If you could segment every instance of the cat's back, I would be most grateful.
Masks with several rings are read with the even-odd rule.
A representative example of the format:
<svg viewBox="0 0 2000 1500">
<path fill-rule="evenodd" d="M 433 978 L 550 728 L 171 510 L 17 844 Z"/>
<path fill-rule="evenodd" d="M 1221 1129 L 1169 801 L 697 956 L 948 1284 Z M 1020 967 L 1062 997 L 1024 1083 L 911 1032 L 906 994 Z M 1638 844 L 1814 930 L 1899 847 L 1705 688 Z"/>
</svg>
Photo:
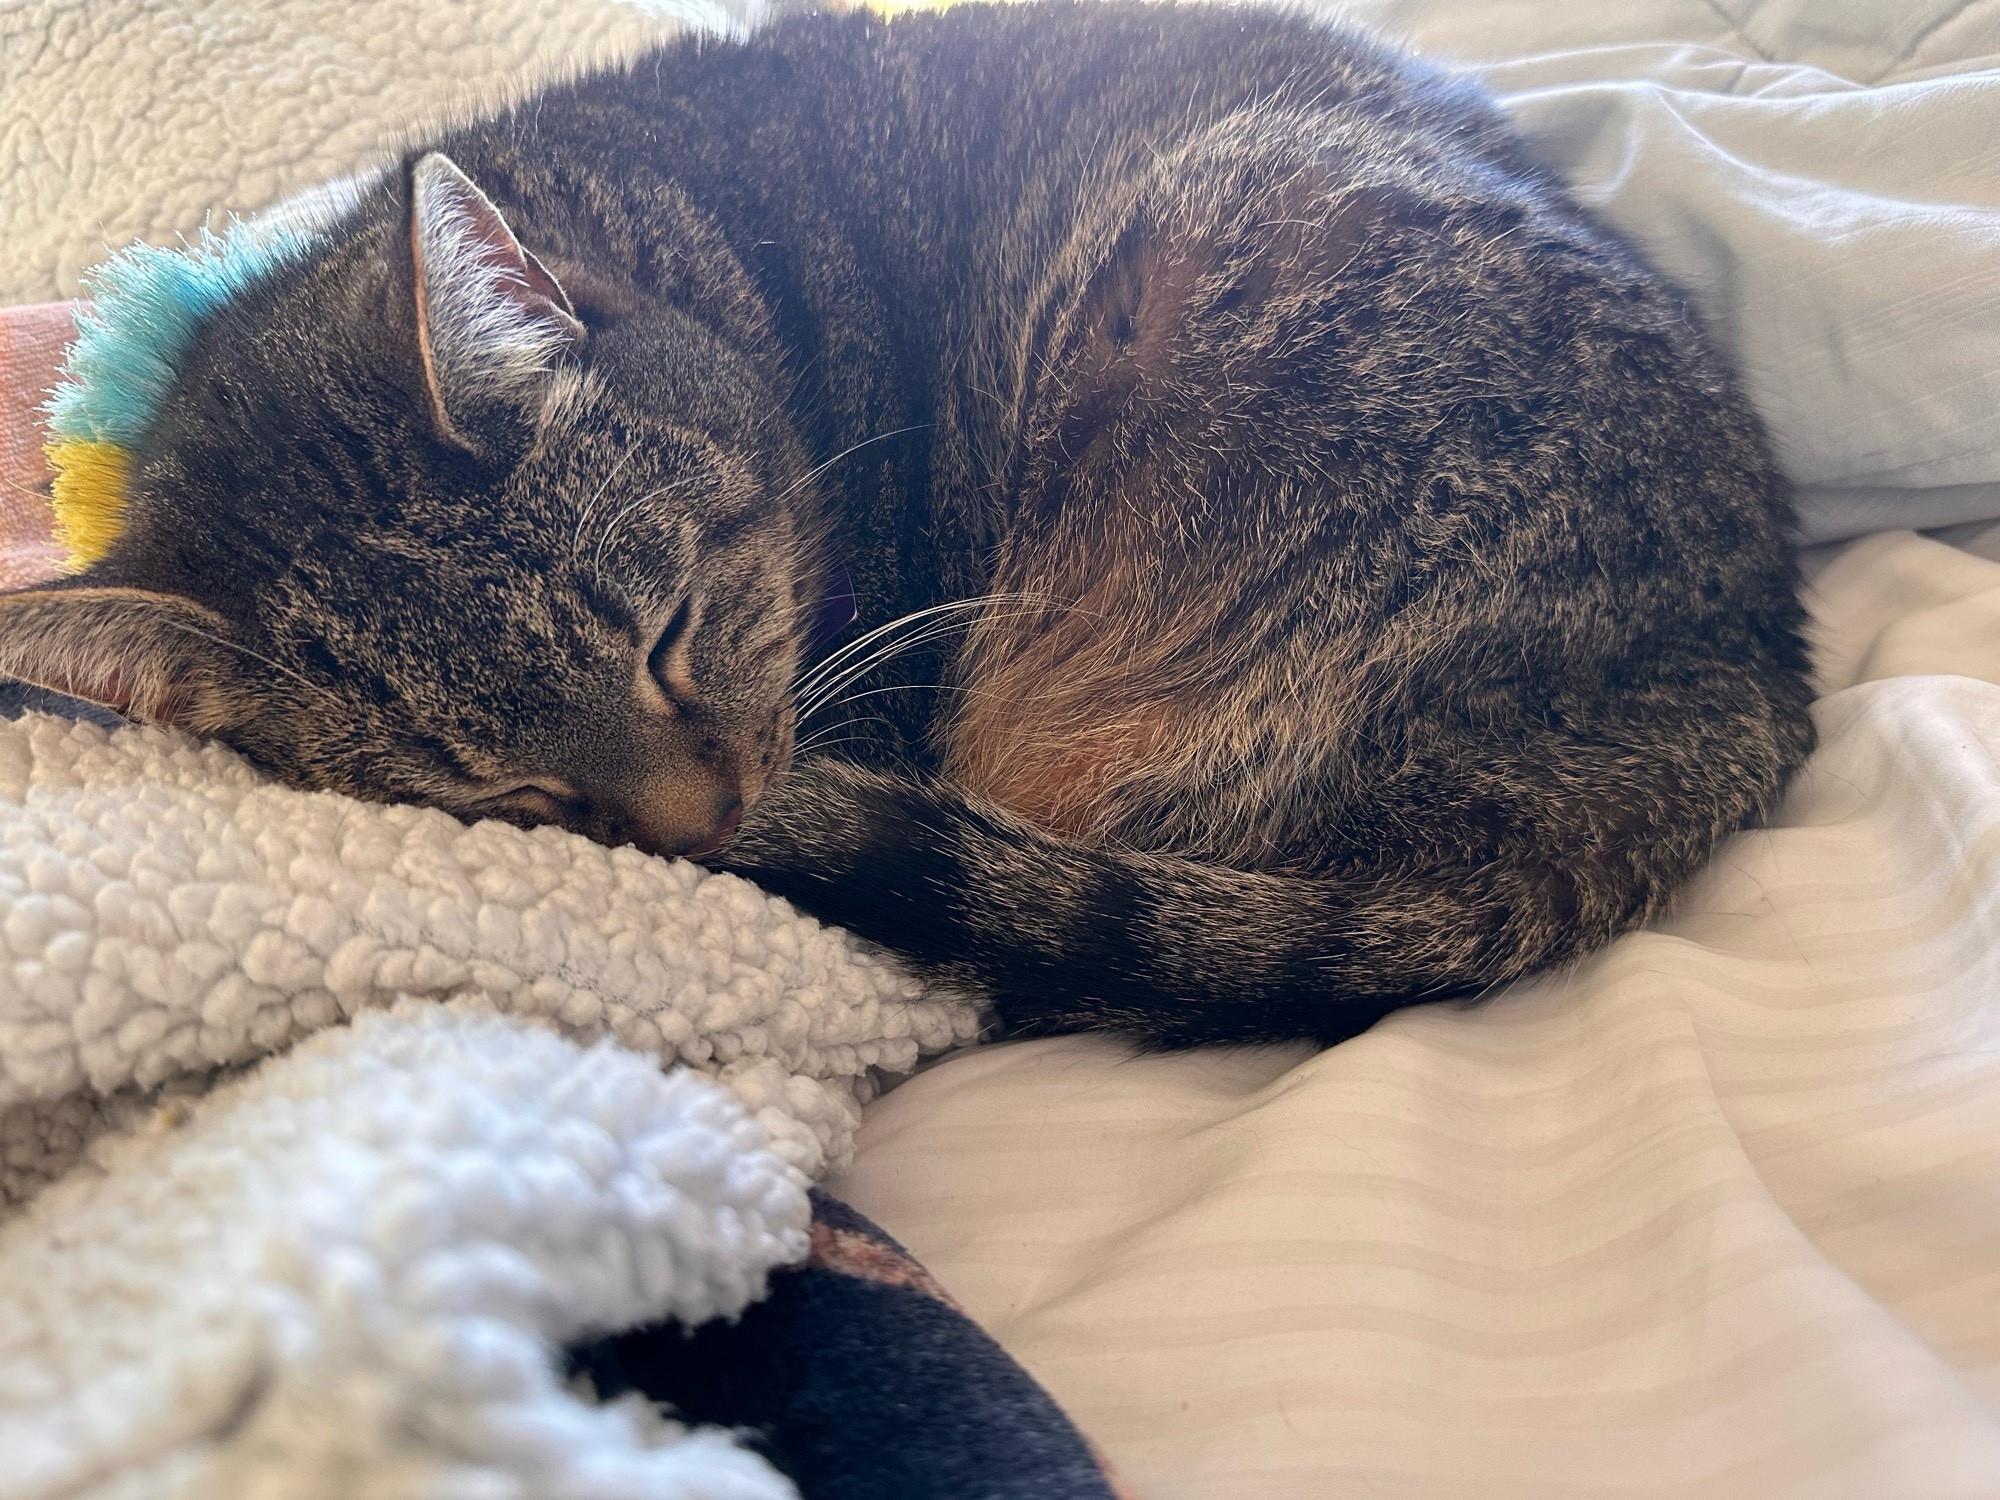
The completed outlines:
<svg viewBox="0 0 2000 1500">
<path fill-rule="evenodd" d="M 1452 150 L 1523 176 L 1540 175 L 1480 93 L 1462 82 L 1351 30 L 1277 9 L 1117 0 L 1039 0 L 1023 4 L 967 4 L 887 18 L 866 9 L 785 17 L 736 42 L 682 38 L 623 67 L 558 87 L 505 116 L 501 130 L 524 152 L 583 152 L 607 166 L 662 166 L 734 228 L 805 199 L 885 242 L 923 239 L 939 251 L 972 243 L 1001 216 L 1017 217 L 1047 199 L 1052 219 L 1070 208 L 1074 191 L 1117 176 L 1130 162 L 1238 109 L 1275 103 L 1338 109 L 1449 139 Z"/>
<path fill-rule="evenodd" d="M 883 18 L 867 12 L 790 17 L 738 43 L 687 42 L 544 99 L 510 126 L 526 152 L 591 141 L 599 180 L 622 184 L 665 173 L 712 218 L 758 284 L 797 366 L 810 447 L 832 454 L 886 432 L 916 432 L 880 469 L 846 465 L 845 522 L 865 555 L 894 556 L 863 581 L 881 598 L 911 609 L 982 584 L 980 558 L 1042 498 L 1077 516 L 1167 506 L 1161 526 L 1200 526 L 1239 551 L 1269 533 L 1314 539 L 1305 549 L 1363 617 L 1414 591 L 1519 610 L 1523 629 L 1560 635 L 1560 656 L 1630 639 L 1694 612 L 1693 635 L 1744 635 L 1678 598 L 1694 576 L 1710 600 L 1756 600 L 1761 630 L 1789 639 L 1792 617 L 1785 496 L 1754 417 L 1681 297 L 1539 166 L 1475 86 L 1351 32 L 1266 8 L 1044 0 Z M 1087 507 L 1078 464 L 1144 450 L 1152 456 Z M 1256 473 L 1216 472 L 1206 455 L 1239 453 Z"/>
</svg>

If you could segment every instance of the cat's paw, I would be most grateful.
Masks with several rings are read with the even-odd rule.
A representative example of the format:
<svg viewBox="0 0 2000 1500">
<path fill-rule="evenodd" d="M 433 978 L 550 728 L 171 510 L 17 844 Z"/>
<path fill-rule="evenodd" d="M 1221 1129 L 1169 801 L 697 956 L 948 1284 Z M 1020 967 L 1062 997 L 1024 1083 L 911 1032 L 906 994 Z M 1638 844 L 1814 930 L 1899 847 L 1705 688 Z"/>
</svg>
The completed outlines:
<svg viewBox="0 0 2000 1500">
<path fill-rule="evenodd" d="M 900 785 L 891 778 L 838 760 L 812 760 L 798 764 L 772 782 L 745 812 L 735 834 L 720 848 L 699 858 L 706 867 L 754 878 L 788 872 L 821 875 L 833 873 L 874 842 L 883 813 Z"/>
<path fill-rule="evenodd" d="M 957 906 L 968 883 L 962 805 L 948 786 L 900 778 L 834 760 L 804 762 L 772 785 L 747 812 L 734 838 L 701 861 L 709 868 L 743 876 L 825 922 L 842 926 L 926 964 L 941 961 L 962 938 Z"/>
</svg>

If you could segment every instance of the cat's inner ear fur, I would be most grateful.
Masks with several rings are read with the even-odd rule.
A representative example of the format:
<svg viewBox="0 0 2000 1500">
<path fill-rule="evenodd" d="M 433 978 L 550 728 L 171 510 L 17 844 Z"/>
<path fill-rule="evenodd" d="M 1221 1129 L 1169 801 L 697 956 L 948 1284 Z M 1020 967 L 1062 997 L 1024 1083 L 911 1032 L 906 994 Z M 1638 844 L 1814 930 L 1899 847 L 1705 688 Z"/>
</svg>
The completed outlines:
<svg viewBox="0 0 2000 1500">
<path fill-rule="evenodd" d="M 496 207 L 451 159 L 435 151 L 418 160 L 411 171 L 411 237 L 419 349 L 433 415 L 443 436 L 476 453 L 487 453 L 498 435 L 532 426 L 553 372 L 585 332 L 565 291 L 542 263 L 521 245 Z"/>
<path fill-rule="evenodd" d="M 244 675 L 245 657 L 230 646 L 228 622 L 189 599 L 140 589 L 59 586 L 0 596 L 0 675 L 100 705 L 128 718 L 210 735 L 247 721 L 256 702 L 254 686 Z"/>
</svg>

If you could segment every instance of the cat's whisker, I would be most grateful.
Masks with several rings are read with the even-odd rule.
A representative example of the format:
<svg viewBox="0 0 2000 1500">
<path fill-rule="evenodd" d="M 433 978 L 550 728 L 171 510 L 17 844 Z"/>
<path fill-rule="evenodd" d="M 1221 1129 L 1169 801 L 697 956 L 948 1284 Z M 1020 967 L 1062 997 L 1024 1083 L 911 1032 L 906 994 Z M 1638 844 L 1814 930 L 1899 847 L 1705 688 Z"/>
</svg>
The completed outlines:
<svg viewBox="0 0 2000 1500">
<path fill-rule="evenodd" d="M 941 639 L 957 631 L 970 628 L 977 621 L 961 618 L 955 620 L 935 619 L 903 638 L 886 640 L 861 657 L 844 664 L 838 671 L 822 675 L 797 695 L 801 719 L 818 711 L 826 700 L 863 676 L 902 654 Z"/>
<path fill-rule="evenodd" d="M 793 756 L 820 751 L 832 744 L 848 743 L 866 737 L 859 734 L 839 732 L 846 730 L 852 730 L 863 724 L 889 722 L 877 716 L 871 716 L 861 719 L 844 721 L 838 724 L 826 726 L 811 736 L 797 742 L 793 748 Z"/>
<path fill-rule="evenodd" d="M 903 654 L 943 638 L 948 632 L 942 631 L 897 644 L 873 656 L 854 671 L 829 684 L 809 701 L 801 704 L 798 715 L 802 722 L 812 718 L 825 710 L 845 688 Z"/>
<path fill-rule="evenodd" d="M 824 676 L 839 669 L 840 665 L 868 648 L 884 636 L 935 616 L 971 610 L 985 606 L 986 598 L 982 597 L 932 606 L 895 619 L 873 629 L 824 658 L 807 671 L 794 686 L 794 696 L 803 696 L 813 691 Z"/>
<path fill-rule="evenodd" d="M 837 662 L 830 658 L 795 686 L 795 694 L 801 698 L 811 697 L 831 683 L 855 671 L 865 669 L 859 664 L 872 662 L 882 653 L 905 649 L 915 638 L 932 636 L 935 632 L 968 627 L 973 622 L 966 617 L 971 611 L 961 611 L 958 619 L 933 618 L 920 625 L 912 625 L 904 635 L 892 634 L 867 642 L 868 649 Z"/>
<path fill-rule="evenodd" d="M 867 744 L 868 736 L 856 734 L 832 739 L 822 744 L 816 743 L 800 752 L 795 752 L 795 760 L 803 758 L 820 758 L 837 747 L 849 744 Z M 872 719 L 864 722 L 887 722 L 886 720 Z"/>
<path fill-rule="evenodd" d="M 1025 702 L 1024 694 L 1003 693 L 996 689 L 962 684 L 933 682 L 927 683 L 895 684 L 891 686 L 864 690 L 821 705 L 821 710 L 849 705 L 869 697 L 904 691 L 927 690 L 950 693 L 964 697 L 990 699 L 1005 703 Z M 818 733 L 824 733 L 857 721 L 843 720 L 826 726 Z"/>
<path fill-rule="evenodd" d="M 794 686 L 794 694 L 801 697 L 813 690 L 822 674 L 866 648 L 883 635 L 933 617 L 955 612 L 982 608 L 999 603 L 1038 603 L 1047 609 L 1072 608 L 1056 596 L 1015 591 L 999 591 L 927 607 L 887 622 L 833 652 L 809 669 Z"/>
<path fill-rule="evenodd" d="M 782 502 L 830 467 L 863 448 L 904 434 L 933 426 L 933 423 L 920 423 L 881 433 L 859 441 L 810 469 L 774 498 L 773 504 Z"/>
<path fill-rule="evenodd" d="M 160 622 L 170 628 L 224 647 L 263 664 L 292 679 L 316 694 L 321 691 L 320 687 L 300 673 L 240 643 L 205 631 L 178 619 L 165 619 Z"/>
<path fill-rule="evenodd" d="M 1012 614 L 981 613 L 976 620 L 934 620 L 912 634 L 901 639 L 884 642 L 861 659 L 844 664 L 840 671 L 824 675 L 798 696 L 816 701 L 839 691 L 845 686 L 897 656 L 943 638 L 957 631 L 968 629 L 981 621 L 998 622 L 1021 617 L 1033 610 Z"/>
<path fill-rule="evenodd" d="M 880 715 L 865 715 L 825 726 L 794 743 L 792 754 L 794 758 L 806 751 L 819 751 L 830 745 L 865 740 L 867 736 L 856 731 L 869 724 L 880 724 L 894 731 L 892 722 Z"/>
<path fill-rule="evenodd" d="M 968 628 L 977 621 L 933 619 L 907 638 L 883 642 L 861 659 L 844 662 L 835 670 L 829 670 L 833 658 L 802 680 L 794 690 L 801 720 L 820 710 L 827 700 L 870 671 L 899 655 L 942 638 L 955 630 Z M 981 620 L 1003 621 L 1061 606 L 1052 600 L 1031 609 L 1008 614 L 991 613 L 991 604 L 1033 599 L 1028 595 L 994 594 L 960 603 L 968 605 L 977 604 L 982 607 Z M 912 623 L 923 616 L 943 613 L 941 606 L 892 623 Z"/>
<path fill-rule="evenodd" d="M 826 708 L 835 708 L 853 704 L 869 697 L 885 695 L 898 692 L 928 690 L 970 696 L 983 696 L 985 691 L 958 684 L 932 682 L 901 684 L 865 690 L 839 698 L 822 706 Z M 825 730 L 838 729 L 853 721 L 843 720 L 825 726 Z"/>
<path fill-rule="evenodd" d="M 857 680 L 901 654 L 942 639 L 958 629 L 966 628 L 965 624 L 940 622 L 908 639 L 891 642 L 831 680 L 816 687 L 809 701 L 802 699 L 797 711 L 798 722 L 802 722 L 829 707 L 835 696 Z M 1004 620 L 1021 617 L 1035 611 L 1024 611 L 1014 615 L 983 615 L 982 619 Z"/>
<path fill-rule="evenodd" d="M 631 458 L 636 448 L 627 448 L 605 479 L 579 512 L 570 550 L 573 559 L 580 550 L 584 529 L 593 510 Z"/>
<path fill-rule="evenodd" d="M 618 528 L 642 506 L 694 482 L 704 476 L 693 474 L 659 487 L 636 498 L 617 514 L 601 533 L 593 553 L 592 570 L 601 570 L 606 546 L 615 538 Z"/>
</svg>

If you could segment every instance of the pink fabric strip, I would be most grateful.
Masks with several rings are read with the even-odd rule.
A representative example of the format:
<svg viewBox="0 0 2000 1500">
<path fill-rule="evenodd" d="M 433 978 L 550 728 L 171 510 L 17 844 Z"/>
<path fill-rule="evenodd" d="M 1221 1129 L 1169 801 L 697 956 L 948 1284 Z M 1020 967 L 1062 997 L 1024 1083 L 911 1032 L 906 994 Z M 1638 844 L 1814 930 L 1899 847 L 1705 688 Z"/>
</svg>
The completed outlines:
<svg viewBox="0 0 2000 1500">
<path fill-rule="evenodd" d="M 17 588 L 55 575 L 63 556 L 51 540 L 52 517 L 48 495 L 49 474 L 43 452 L 47 436 L 41 409 L 57 380 L 67 347 L 74 337 L 77 302 L 58 302 L 0 309 L 0 589 Z"/>
</svg>

